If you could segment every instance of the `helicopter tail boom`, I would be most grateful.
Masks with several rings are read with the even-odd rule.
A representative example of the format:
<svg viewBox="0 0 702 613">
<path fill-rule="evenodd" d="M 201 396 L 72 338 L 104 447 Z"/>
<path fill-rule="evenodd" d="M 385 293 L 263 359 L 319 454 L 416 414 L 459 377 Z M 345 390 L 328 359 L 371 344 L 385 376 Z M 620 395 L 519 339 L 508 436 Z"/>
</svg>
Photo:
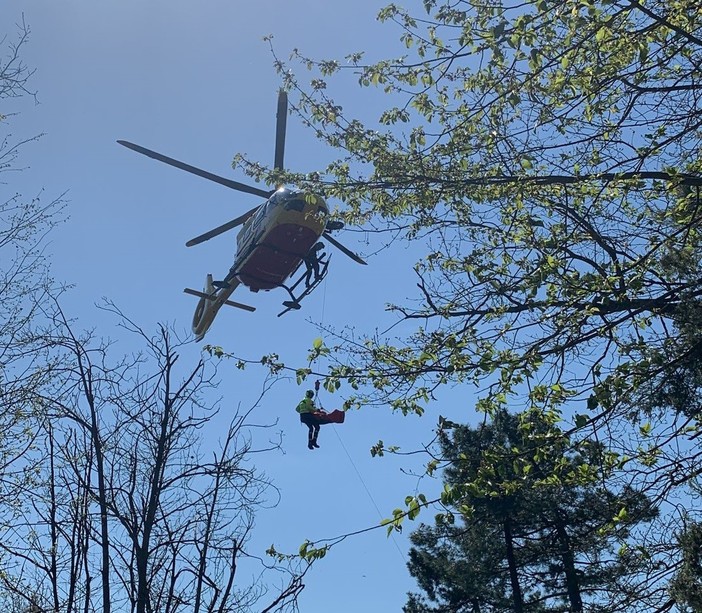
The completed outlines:
<svg viewBox="0 0 702 613">
<path fill-rule="evenodd" d="M 226 305 L 250 311 L 255 311 L 255 307 L 228 300 L 229 297 L 240 283 L 235 279 L 229 280 L 226 287 L 216 288 L 213 281 L 212 275 L 208 274 L 206 278 L 204 289 L 202 292 L 188 288 L 183 291 L 186 293 L 200 298 L 195 311 L 192 323 L 192 328 L 196 341 L 202 340 L 213 322 L 220 308 L 224 305 Z"/>
</svg>

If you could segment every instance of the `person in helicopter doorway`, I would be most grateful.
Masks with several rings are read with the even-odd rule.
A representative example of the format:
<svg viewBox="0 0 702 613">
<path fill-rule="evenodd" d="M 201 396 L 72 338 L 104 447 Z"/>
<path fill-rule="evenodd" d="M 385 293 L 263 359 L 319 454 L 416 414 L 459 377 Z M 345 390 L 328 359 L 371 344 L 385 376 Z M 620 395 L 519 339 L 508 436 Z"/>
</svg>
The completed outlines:
<svg viewBox="0 0 702 613">
<path fill-rule="evenodd" d="M 319 432 L 321 423 L 319 417 L 326 413 L 322 410 L 317 410 L 313 399 L 315 394 L 313 390 L 307 390 L 305 398 L 297 405 L 296 409 L 300 416 L 300 421 L 308 427 L 308 449 L 312 450 L 320 447 L 317 443 L 317 439 Z"/>
<path fill-rule="evenodd" d="M 318 241 L 308 252 L 303 259 L 306 267 L 305 286 L 309 288 L 313 282 L 312 278 L 314 275 L 314 282 L 319 281 L 322 275 L 321 272 L 320 267 L 324 262 L 324 244 Z"/>
</svg>

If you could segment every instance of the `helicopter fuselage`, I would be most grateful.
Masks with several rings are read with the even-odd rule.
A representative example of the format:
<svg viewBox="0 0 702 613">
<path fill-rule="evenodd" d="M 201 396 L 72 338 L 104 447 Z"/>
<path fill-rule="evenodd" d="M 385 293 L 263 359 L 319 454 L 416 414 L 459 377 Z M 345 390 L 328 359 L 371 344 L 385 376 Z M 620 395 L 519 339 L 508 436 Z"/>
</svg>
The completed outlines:
<svg viewBox="0 0 702 613">
<path fill-rule="evenodd" d="M 185 287 L 185 293 L 199 298 L 192 325 L 196 340 L 201 340 L 209 329 L 221 307 L 226 305 L 252 312 L 256 308 L 228 299 L 239 285 L 244 285 L 254 292 L 282 288 L 286 290 L 290 299 L 282 303 L 286 308 L 280 315 L 300 308 L 299 301 L 317 287 L 326 274 L 330 257 L 323 258 L 314 245 L 321 238 L 361 265 L 366 262 L 330 235 L 330 231 L 342 229 L 343 225 L 339 220 L 329 220 L 329 211 L 324 199 L 312 193 L 281 188 L 274 192 L 220 176 L 128 141 L 118 139 L 118 143 L 140 154 L 243 193 L 266 198 L 264 203 L 186 242 L 187 247 L 199 244 L 240 226 L 233 264 L 225 277 L 216 280 L 208 273 L 202 291 Z M 284 151 L 287 110 L 287 93 L 282 89 L 278 94 L 274 170 L 284 170 Z M 290 284 L 285 283 L 297 270 L 305 260 L 308 271 Z"/>
<path fill-rule="evenodd" d="M 305 256 L 324 232 L 328 216 L 328 208 L 323 198 L 314 194 L 280 188 L 245 222 L 237 236 L 237 253 L 230 273 L 253 292 L 266 291 L 278 287 L 297 270 Z"/>
</svg>

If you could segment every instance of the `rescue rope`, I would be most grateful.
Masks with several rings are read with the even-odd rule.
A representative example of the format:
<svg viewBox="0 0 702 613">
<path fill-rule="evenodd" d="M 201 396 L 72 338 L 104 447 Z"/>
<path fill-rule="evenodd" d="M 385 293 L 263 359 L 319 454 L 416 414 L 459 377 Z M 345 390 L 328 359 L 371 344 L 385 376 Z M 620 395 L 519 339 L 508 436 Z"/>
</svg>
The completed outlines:
<svg viewBox="0 0 702 613">
<path fill-rule="evenodd" d="M 338 440 L 366 493 L 377 513 L 381 522 L 384 518 L 382 513 L 365 482 L 361 474 L 341 438 L 336 427 L 333 430 Z M 323 296 L 320 320 L 320 324 L 323 329 L 324 323 L 326 301 L 327 281 L 325 276 L 323 283 Z M 402 552 L 395 538 L 395 534 L 391 534 L 392 540 L 395 547 L 403 562 L 407 562 L 405 556 Z M 319 379 L 315 383 L 315 406 L 317 402 L 320 384 Z"/>
<path fill-rule="evenodd" d="M 333 428 L 334 431 L 340 444 L 353 468 L 361 483 L 368 496 L 382 521 L 383 518 L 382 514 L 371 493 L 366 484 L 361 474 L 353 460 L 342 440 L 336 428 Z"/>
<path fill-rule="evenodd" d="M 384 519 L 383 515 L 378 506 L 364 480 L 361 474 L 338 433 L 337 428 L 333 428 L 339 442 L 354 470 L 364 489 L 376 511 L 381 521 Z M 395 535 L 391 533 L 392 540 L 395 547 L 403 562 L 407 562 L 405 556 L 402 552 L 395 538 Z"/>
<path fill-rule="evenodd" d="M 321 326 L 323 327 L 324 323 L 325 308 L 326 302 L 327 281 L 325 276 L 324 280 L 323 281 L 323 297 L 321 314 L 320 321 Z"/>
</svg>

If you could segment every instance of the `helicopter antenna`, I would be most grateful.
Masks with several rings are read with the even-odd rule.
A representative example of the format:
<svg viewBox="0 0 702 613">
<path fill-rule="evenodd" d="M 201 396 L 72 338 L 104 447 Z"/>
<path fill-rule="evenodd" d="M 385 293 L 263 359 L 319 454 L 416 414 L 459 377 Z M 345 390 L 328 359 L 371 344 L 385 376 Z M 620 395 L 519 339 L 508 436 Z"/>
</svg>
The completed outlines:
<svg viewBox="0 0 702 613">
<path fill-rule="evenodd" d="M 287 94 L 282 88 L 279 92 L 276 119 L 276 138 L 275 145 L 274 168 L 277 170 L 282 170 L 284 165 L 284 154 L 286 130 L 287 114 L 288 103 Z"/>
</svg>

